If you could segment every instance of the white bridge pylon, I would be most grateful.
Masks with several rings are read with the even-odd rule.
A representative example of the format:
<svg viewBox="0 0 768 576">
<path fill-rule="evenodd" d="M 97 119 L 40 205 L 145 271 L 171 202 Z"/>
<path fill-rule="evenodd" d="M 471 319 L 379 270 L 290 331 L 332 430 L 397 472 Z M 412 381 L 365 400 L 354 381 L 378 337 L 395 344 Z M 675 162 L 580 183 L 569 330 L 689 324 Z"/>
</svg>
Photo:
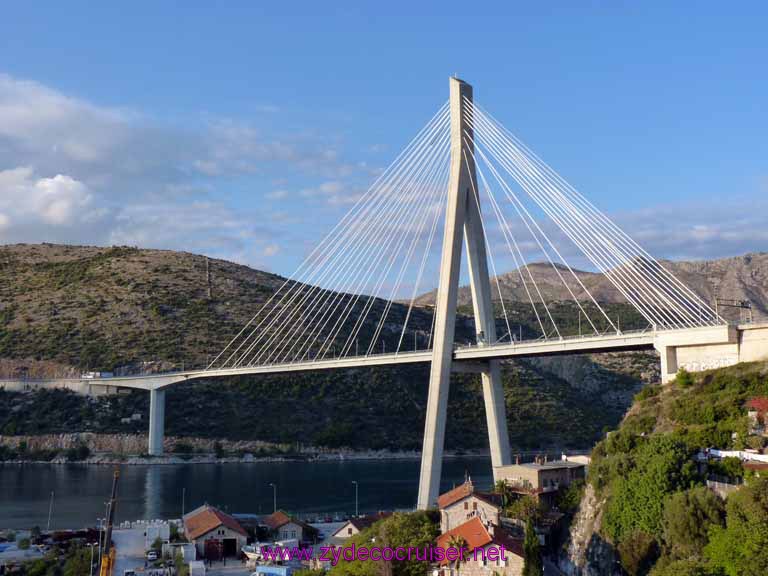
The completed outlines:
<svg viewBox="0 0 768 576">
<path fill-rule="evenodd" d="M 450 377 L 454 361 L 471 360 L 481 376 L 493 467 L 511 462 L 499 358 L 524 355 L 530 346 L 559 353 L 580 349 L 572 329 L 558 322 L 565 300 L 579 319 L 579 336 L 590 351 L 624 344 L 621 327 L 564 257 L 575 254 L 607 277 L 618 294 L 631 305 L 648 333 L 721 327 L 726 324 L 721 317 L 473 100 L 472 86 L 456 78 L 450 78 L 450 98 L 336 226 L 209 365 L 204 374 L 218 376 L 371 365 L 430 360 L 431 366 L 418 499 L 418 508 L 428 508 L 436 502 L 440 481 Z M 464 332 L 460 343 L 455 335 L 462 253 L 465 252 L 474 319 L 474 340 Z M 494 246 L 515 269 L 503 282 L 515 281 L 519 299 L 505 296 L 493 251 Z M 418 299 L 427 278 L 439 277 L 432 310 Z M 524 338 L 521 320 L 515 330 L 509 316 L 520 313 L 520 306 L 528 307 L 531 321 Z M 554 298 L 541 281 L 543 267 L 559 286 L 559 296 Z M 649 345 L 654 339 L 645 336 L 624 348 Z M 662 354 L 662 366 L 671 371 L 677 361 Z M 458 353 L 457 344 L 471 344 L 472 356 Z M 442 223 L 442 248 L 435 244 Z M 545 265 L 532 266 L 532 254 Z M 585 342 L 604 342 L 591 349 Z"/>
<path fill-rule="evenodd" d="M 484 229 L 479 202 L 475 201 L 477 182 L 472 144 L 472 129 L 464 102 L 472 102 L 472 89 L 470 85 L 452 77 L 450 81 L 450 170 L 439 282 L 436 296 L 434 342 L 430 375 L 417 507 L 425 510 L 436 502 L 439 491 L 445 435 L 450 378 L 452 369 L 457 300 L 461 263 L 462 245 L 465 241 L 477 339 L 479 343 L 496 341 L 495 318 L 491 296 Z M 489 360 L 481 373 L 482 383 L 492 462 L 494 467 L 510 464 L 511 457 L 506 420 L 504 397 L 498 360 Z"/>
</svg>

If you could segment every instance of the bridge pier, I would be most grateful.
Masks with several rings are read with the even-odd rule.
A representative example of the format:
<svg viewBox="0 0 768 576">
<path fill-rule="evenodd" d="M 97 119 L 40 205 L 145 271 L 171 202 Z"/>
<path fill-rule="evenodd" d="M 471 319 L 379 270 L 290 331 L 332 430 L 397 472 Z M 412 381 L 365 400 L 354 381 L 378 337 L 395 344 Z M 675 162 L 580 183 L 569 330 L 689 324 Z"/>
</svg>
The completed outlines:
<svg viewBox="0 0 768 576">
<path fill-rule="evenodd" d="M 664 383 L 670 382 L 676 375 L 678 370 L 677 351 L 677 347 L 673 346 L 655 345 L 656 348 L 660 356 L 660 370 L 661 382 Z"/>
<path fill-rule="evenodd" d="M 148 446 L 148 454 L 152 456 L 161 456 L 163 453 L 164 427 L 165 401 L 165 390 L 152 389 L 150 392 L 150 406 L 149 423 Z"/>
<path fill-rule="evenodd" d="M 434 336 L 417 505 L 418 509 L 427 509 L 435 505 L 439 494 L 446 423 L 450 378 L 453 360 L 457 296 L 461 263 L 462 241 L 466 240 L 467 260 L 478 345 L 495 344 L 495 318 L 492 305 L 486 250 L 486 239 L 480 212 L 479 192 L 475 170 L 472 128 L 465 114 L 464 101 L 472 102 L 473 93 L 471 86 L 456 78 L 450 78 L 450 110 L 451 154 L 449 184 L 439 281 L 436 295 Z M 493 467 L 509 464 L 511 459 L 507 427 L 504 397 L 498 361 L 492 358 L 481 372 L 491 455 Z"/>
</svg>

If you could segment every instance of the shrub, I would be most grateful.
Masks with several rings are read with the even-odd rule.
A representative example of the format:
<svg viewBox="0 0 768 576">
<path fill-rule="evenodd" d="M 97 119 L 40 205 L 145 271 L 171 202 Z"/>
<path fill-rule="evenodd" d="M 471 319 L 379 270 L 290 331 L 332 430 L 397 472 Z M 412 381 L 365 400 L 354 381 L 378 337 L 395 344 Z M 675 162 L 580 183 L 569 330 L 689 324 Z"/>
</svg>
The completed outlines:
<svg viewBox="0 0 768 576">
<path fill-rule="evenodd" d="M 750 484 L 730 495 L 726 503 L 726 527 L 714 527 L 710 534 L 710 541 L 704 549 L 705 555 L 713 566 L 729 575 L 750 576 L 762 576 L 768 573 L 768 478 L 763 477 L 755 480 Z"/>
<path fill-rule="evenodd" d="M 635 395 L 634 400 L 636 402 L 640 402 L 649 398 L 655 397 L 659 394 L 661 390 L 661 386 L 657 384 L 649 384 L 644 387 Z"/>
<path fill-rule="evenodd" d="M 636 531 L 627 536 L 618 546 L 618 552 L 622 566 L 630 576 L 646 575 L 659 555 L 659 548 L 658 543 L 653 536 L 641 531 Z"/>
<path fill-rule="evenodd" d="M 30 545 L 30 539 L 28 538 L 23 538 L 18 541 L 17 545 L 20 550 L 25 550 L 29 549 Z"/>
<path fill-rule="evenodd" d="M 81 461 L 85 460 L 90 456 L 91 450 L 87 445 L 83 444 L 78 445 L 70 448 L 65 451 L 65 456 L 68 461 Z"/>
<path fill-rule="evenodd" d="M 693 385 L 694 379 L 690 372 L 689 372 L 684 368 L 680 368 L 677 373 L 676 378 L 676 383 L 682 388 L 687 388 Z"/>
<path fill-rule="evenodd" d="M 697 487 L 690 490 L 674 494 L 667 499 L 664 511 L 664 539 L 669 550 L 674 558 L 682 559 L 700 555 L 708 540 L 708 534 L 712 526 L 722 526 L 724 521 L 724 506 L 721 500 L 706 487 Z"/>
<path fill-rule="evenodd" d="M 183 442 L 177 442 L 173 448 L 173 452 L 180 454 L 193 454 L 194 450 L 193 446 L 187 443 Z"/>
<path fill-rule="evenodd" d="M 661 560 L 650 573 L 651 576 L 713 576 L 718 573 L 712 571 L 708 565 L 702 561 L 697 559 L 687 559 L 670 562 L 672 563 L 661 564 Z"/>
</svg>

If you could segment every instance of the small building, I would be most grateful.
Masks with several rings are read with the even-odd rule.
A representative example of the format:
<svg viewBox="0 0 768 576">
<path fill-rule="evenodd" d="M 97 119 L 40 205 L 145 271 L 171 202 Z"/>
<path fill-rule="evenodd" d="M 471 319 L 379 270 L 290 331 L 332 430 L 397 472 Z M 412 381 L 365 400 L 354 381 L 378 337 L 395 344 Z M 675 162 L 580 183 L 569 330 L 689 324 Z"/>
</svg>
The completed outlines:
<svg viewBox="0 0 768 576">
<path fill-rule="evenodd" d="M 501 495 L 477 491 L 470 478 L 466 480 L 463 484 L 443 494 L 438 497 L 438 507 L 440 511 L 441 525 L 441 532 L 446 532 L 458 526 L 475 517 L 480 518 L 484 523 L 496 525 L 500 523 L 499 519 L 502 506 Z"/>
<path fill-rule="evenodd" d="M 314 541 L 316 540 L 318 533 L 317 529 L 302 521 L 291 517 L 282 510 L 278 510 L 263 519 L 262 522 L 271 532 L 275 540 L 298 540 L 299 542 Z"/>
<path fill-rule="evenodd" d="M 330 536 L 335 539 L 345 539 L 356 535 L 373 525 L 376 522 L 389 516 L 391 514 L 385 513 L 377 513 L 379 514 L 356 517 L 350 519 Z"/>
<path fill-rule="evenodd" d="M 494 467 L 494 481 L 506 481 L 511 491 L 520 494 L 528 494 L 551 505 L 558 490 L 566 488 L 574 481 L 584 479 L 586 475 L 586 467 L 584 463 L 566 459 L 549 461 L 544 458 L 537 458 L 535 462 Z"/>
<path fill-rule="evenodd" d="M 190 512 L 183 517 L 184 531 L 187 539 L 195 545 L 197 557 L 213 560 L 217 560 L 227 557 L 234 557 L 239 556 L 242 546 L 246 544 L 248 535 L 245 529 L 231 516 L 213 507 L 206 504 Z"/>
<path fill-rule="evenodd" d="M 749 434 L 763 436 L 768 436 L 768 397 L 754 397 L 748 401 L 746 405 L 749 423 Z"/>
<path fill-rule="evenodd" d="M 468 552 L 462 561 L 452 562 L 445 558 L 440 564 L 439 576 L 521 576 L 524 565 L 523 541 L 512 537 L 501 527 L 485 523 L 477 516 L 438 536 L 436 546 L 445 550 L 459 542 Z"/>
</svg>

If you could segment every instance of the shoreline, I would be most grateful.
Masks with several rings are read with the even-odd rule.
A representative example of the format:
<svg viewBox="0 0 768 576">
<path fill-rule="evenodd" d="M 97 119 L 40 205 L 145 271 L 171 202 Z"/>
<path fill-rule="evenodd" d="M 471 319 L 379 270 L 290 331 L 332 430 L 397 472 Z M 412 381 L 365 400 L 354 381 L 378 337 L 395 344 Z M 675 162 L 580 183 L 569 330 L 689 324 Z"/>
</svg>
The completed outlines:
<svg viewBox="0 0 768 576">
<path fill-rule="evenodd" d="M 383 451 L 371 451 L 324 453 L 310 453 L 293 455 L 255 456 L 251 454 L 240 456 L 227 456 L 217 457 L 214 453 L 208 454 L 182 455 L 172 454 L 156 457 L 134 454 L 136 455 L 117 456 L 113 454 L 97 454 L 83 460 L 70 460 L 62 455 L 50 460 L 10 460 L 0 461 L 0 466 L 49 465 L 110 466 L 159 466 L 182 465 L 241 464 L 281 463 L 297 462 L 314 463 L 354 461 L 375 461 L 420 460 L 421 451 Z M 576 455 L 590 454 L 590 449 L 577 450 L 573 449 L 561 450 L 551 448 L 547 450 L 532 450 L 515 452 L 524 457 L 544 454 L 553 455 L 557 454 Z M 490 458 L 489 451 L 475 451 L 459 452 L 451 451 L 444 454 L 445 459 L 469 458 Z"/>
<path fill-rule="evenodd" d="M 249 454 L 241 456 L 228 456 L 218 457 L 214 454 L 180 455 L 173 454 L 156 457 L 140 455 L 119 456 L 111 455 L 95 455 L 83 460 L 69 460 L 62 455 L 50 460 L 12 460 L 0 461 L 0 466 L 7 465 L 15 466 L 32 465 L 63 465 L 104 466 L 126 465 L 130 466 L 155 465 L 159 466 L 189 464 L 249 464 L 299 462 L 315 463 L 352 461 L 417 460 L 421 459 L 421 453 L 417 451 L 392 452 L 388 451 L 365 451 L 361 452 L 314 453 L 284 456 L 256 456 Z M 445 452 L 444 458 L 489 458 L 489 452 L 485 451 L 471 452 Z"/>
</svg>

